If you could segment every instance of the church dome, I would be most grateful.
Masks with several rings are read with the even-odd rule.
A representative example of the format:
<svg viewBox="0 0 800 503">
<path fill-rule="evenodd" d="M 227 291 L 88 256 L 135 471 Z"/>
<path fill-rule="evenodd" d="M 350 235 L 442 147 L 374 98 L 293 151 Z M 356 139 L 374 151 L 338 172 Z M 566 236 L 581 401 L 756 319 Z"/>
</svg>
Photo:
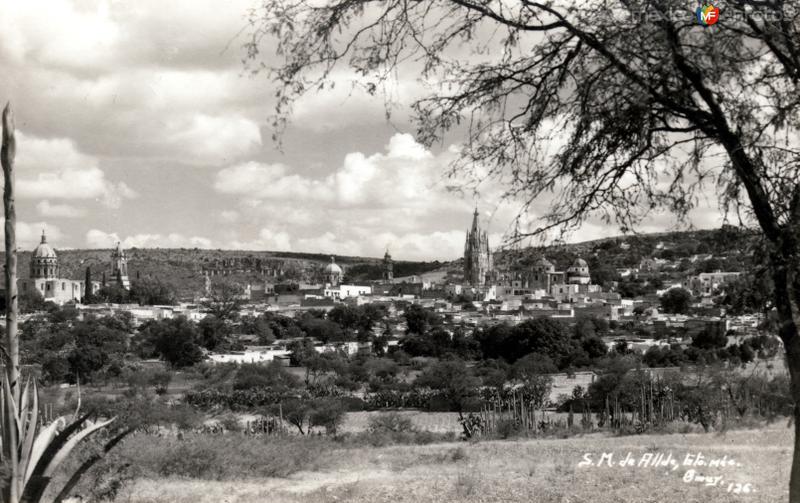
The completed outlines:
<svg viewBox="0 0 800 503">
<path fill-rule="evenodd" d="M 33 253 L 32 257 L 40 259 L 45 258 L 58 258 L 54 250 L 47 242 L 45 233 L 43 231 L 40 244 L 36 247 Z"/>
<path fill-rule="evenodd" d="M 589 277 L 588 264 L 585 260 L 581 258 L 577 258 L 573 263 L 569 270 L 570 273 L 575 276 L 582 276 Z"/>
<path fill-rule="evenodd" d="M 551 272 L 555 271 L 555 267 L 553 263 L 552 263 L 545 257 L 541 257 L 534 264 L 535 268 Z"/>
<path fill-rule="evenodd" d="M 584 268 L 588 267 L 588 263 L 583 259 L 582 258 L 578 258 L 573 262 L 573 267 L 580 268 Z"/>
<path fill-rule="evenodd" d="M 331 263 L 326 266 L 324 270 L 325 274 L 329 275 L 334 274 L 336 274 L 341 275 L 343 271 L 341 267 L 335 263 L 335 261 L 334 257 L 331 257 Z"/>
</svg>

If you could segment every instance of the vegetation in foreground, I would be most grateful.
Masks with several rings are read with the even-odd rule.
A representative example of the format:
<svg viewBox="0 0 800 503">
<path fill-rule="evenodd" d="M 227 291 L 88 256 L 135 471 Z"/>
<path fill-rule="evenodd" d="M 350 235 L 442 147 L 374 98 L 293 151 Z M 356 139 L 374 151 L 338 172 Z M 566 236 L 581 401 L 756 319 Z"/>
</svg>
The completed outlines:
<svg viewBox="0 0 800 503">
<path fill-rule="evenodd" d="M 627 502 L 771 502 L 785 499 L 791 454 L 791 430 L 780 423 L 758 429 L 711 434 L 698 433 L 625 437 L 586 436 L 563 439 L 431 443 L 423 445 L 392 445 L 376 448 L 355 438 L 299 437 L 281 439 L 258 437 L 191 435 L 183 439 L 139 435 L 129 438 L 85 482 L 79 492 L 83 497 L 120 502 L 221 502 L 235 503 L 256 502 L 412 501 L 416 503 L 448 501 Z M 680 467 L 674 471 L 645 467 L 578 466 L 588 452 L 596 461 L 603 452 L 613 454 L 616 463 L 630 453 L 638 461 L 644 453 L 671 455 L 682 463 L 687 455 L 734 459 L 736 464 L 722 468 Z M 689 468 L 705 475 L 724 477 L 717 485 L 683 481 Z M 737 483 L 748 487 L 747 494 L 735 494 Z"/>
</svg>

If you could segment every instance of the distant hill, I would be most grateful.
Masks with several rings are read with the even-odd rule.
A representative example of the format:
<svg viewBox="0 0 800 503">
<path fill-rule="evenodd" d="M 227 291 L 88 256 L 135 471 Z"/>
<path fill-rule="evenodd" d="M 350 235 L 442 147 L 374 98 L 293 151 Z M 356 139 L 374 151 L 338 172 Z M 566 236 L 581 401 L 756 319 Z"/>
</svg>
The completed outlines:
<svg viewBox="0 0 800 503">
<path fill-rule="evenodd" d="M 221 277 L 242 283 L 273 282 L 320 282 L 324 280 L 322 272 L 332 256 L 324 254 L 284 252 L 190 249 L 132 248 L 127 251 L 130 277 L 157 277 L 174 286 L 182 299 L 190 299 L 203 290 L 206 271 L 212 276 L 212 281 Z M 495 252 L 495 263 L 498 268 L 531 266 L 535 260 L 544 255 L 560 270 L 565 270 L 578 256 L 586 259 L 592 268 L 601 263 L 603 267 L 636 267 L 645 256 L 678 260 L 697 254 L 712 254 L 716 257 L 728 257 L 739 267 L 746 267 L 752 260 L 752 250 L 757 240 L 757 234 L 732 227 L 719 229 L 621 236 L 578 243 L 526 248 L 518 250 L 499 250 Z M 110 249 L 57 250 L 62 276 L 74 279 L 84 279 L 86 267 L 91 267 L 93 280 L 101 280 L 104 271 L 110 281 Z M 428 280 L 461 280 L 462 259 L 449 262 L 394 261 L 394 277 L 401 278 L 416 276 Z M 336 256 L 335 261 L 344 268 L 346 281 L 359 282 L 381 279 L 383 258 Z M 30 250 L 18 253 L 18 269 L 20 277 L 29 277 Z"/>
<path fill-rule="evenodd" d="M 138 277 L 156 277 L 174 286 L 180 298 L 190 299 L 203 290 L 205 273 L 211 275 L 213 281 L 223 277 L 231 281 L 243 283 L 256 283 L 261 281 L 280 282 L 315 282 L 323 280 L 323 269 L 331 260 L 331 255 L 304 253 L 255 251 L 188 249 L 132 248 L 127 250 L 129 275 L 133 281 Z M 57 251 L 62 277 L 84 280 L 86 268 L 90 266 L 93 280 L 101 281 L 103 273 L 111 280 L 110 249 L 71 249 Z M 376 280 L 382 277 L 382 258 L 335 256 L 336 263 L 344 268 L 346 281 L 363 281 Z M 441 267 L 441 262 L 396 261 L 394 265 L 395 275 L 408 276 L 422 273 Z M 29 277 L 30 251 L 23 251 L 18 254 L 18 269 L 20 278 Z"/>
<path fill-rule="evenodd" d="M 612 237 L 577 243 L 551 245 L 544 247 L 529 247 L 516 250 L 500 250 L 495 253 L 495 264 L 499 267 L 514 265 L 518 267 L 531 266 L 540 256 L 545 256 L 560 270 L 567 269 L 578 256 L 592 263 L 592 259 L 602 262 L 604 266 L 621 268 L 638 266 L 643 258 L 660 258 L 677 261 L 697 255 L 710 254 L 716 257 L 726 257 L 747 261 L 752 260 L 752 252 L 758 241 L 757 233 L 730 226 L 726 226 L 719 229 L 656 233 Z"/>
</svg>

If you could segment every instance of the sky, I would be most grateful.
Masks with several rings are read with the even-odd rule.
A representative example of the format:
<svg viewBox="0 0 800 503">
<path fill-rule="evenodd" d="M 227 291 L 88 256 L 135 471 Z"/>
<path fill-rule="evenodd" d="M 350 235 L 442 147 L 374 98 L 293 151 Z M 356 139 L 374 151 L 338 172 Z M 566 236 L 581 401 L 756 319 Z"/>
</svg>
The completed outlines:
<svg viewBox="0 0 800 503">
<path fill-rule="evenodd" d="M 20 250 L 34 247 L 43 228 L 55 248 L 111 248 L 118 240 L 126 247 L 187 247 L 331 253 L 341 255 L 382 256 L 387 247 L 398 260 L 453 260 L 463 255 L 464 239 L 476 205 L 493 247 L 500 245 L 510 228 L 515 208 L 500 201 L 500 189 L 489 187 L 478 195 L 450 190 L 445 173 L 459 147 L 449 143 L 430 150 L 419 144 L 402 112 L 387 123 L 383 101 L 343 86 L 298 101 L 282 146 L 275 145 L 268 123 L 275 91 L 267 77 L 246 74 L 242 62 L 247 10 L 255 5 L 252 0 L 105 1 L 101 0 L 0 0 L 0 103 L 12 101 L 17 125 L 17 231 Z M 706 202 L 692 214 L 692 223 L 699 228 L 718 227 L 721 222 L 714 202 Z M 619 233 L 591 220 L 569 238 L 579 242 Z M 400 76 L 395 91 L 398 102 L 409 101 L 419 89 L 413 75 Z M 674 223 L 668 215 L 645 224 L 640 231 L 668 230 Z"/>
</svg>

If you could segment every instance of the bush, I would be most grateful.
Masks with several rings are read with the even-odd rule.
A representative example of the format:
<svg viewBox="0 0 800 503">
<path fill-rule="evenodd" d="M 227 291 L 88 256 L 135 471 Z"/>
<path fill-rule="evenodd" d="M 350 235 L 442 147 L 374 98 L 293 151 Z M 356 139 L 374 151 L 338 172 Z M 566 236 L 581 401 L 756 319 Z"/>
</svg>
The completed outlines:
<svg viewBox="0 0 800 503">
<path fill-rule="evenodd" d="M 245 443 L 240 435 L 205 435 L 188 433 L 182 441 L 174 437 L 159 437 L 148 435 L 139 435 L 124 442 L 112 451 L 105 462 L 136 467 L 138 477 L 151 478 L 167 476 L 173 476 L 204 480 L 240 480 L 243 474 L 254 477 L 286 477 L 299 471 L 319 469 L 323 454 L 337 448 L 337 444 L 322 437 L 248 437 Z"/>
<path fill-rule="evenodd" d="M 496 428 L 496 433 L 499 438 L 506 439 L 511 438 L 516 436 L 520 433 L 520 429 L 519 425 L 515 419 L 505 418 L 498 421 Z"/>
<path fill-rule="evenodd" d="M 309 427 L 324 427 L 328 434 L 336 434 L 338 428 L 343 421 L 345 410 L 340 400 L 333 398 L 326 398 L 322 399 L 317 399 L 312 402 L 312 407 L 309 416 Z"/>
<path fill-rule="evenodd" d="M 368 432 L 370 431 L 356 434 L 346 434 L 337 438 L 345 443 L 358 446 L 366 444 L 375 447 L 382 447 L 392 445 L 426 445 L 438 442 L 450 442 L 456 440 L 454 432 L 438 433 L 427 431 L 387 432 Z"/>
<path fill-rule="evenodd" d="M 246 390 L 260 388 L 269 388 L 284 389 L 295 388 L 299 386 L 299 380 L 292 374 L 279 362 L 274 361 L 266 365 L 258 364 L 244 364 L 239 367 L 234 378 L 233 387 L 236 390 Z"/>
<path fill-rule="evenodd" d="M 219 420 L 220 425 L 227 431 L 236 432 L 240 432 L 243 430 L 243 426 L 239 418 L 236 415 L 231 414 L 221 417 Z"/>
<path fill-rule="evenodd" d="M 194 445 L 180 445 L 177 449 L 168 451 L 158 467 L 158 474 L 164 476 L 179 476 L 198 479 L 207 479 L 218 480 L 222 472 L 219 469 L 218 453 L 214 450 L 206 447 L 194 448 Z"/>
<path fill-rule="evenodd" d="M 413 423 L 409 418 L 395 411 L 377 414 L 371 417 L 368 422 L 368 431 L 372 433 L 404 433 L 411 432 L 415 430 Z"/>
<path fill-rule="evenodd" d="M 167 393 L 169 385 L 172 379 L 172 373 L 166 370 L 162 371 L 157 371 L 152 373 L 149 378 L 149 382 L 154 388 L 155 392 L 159 395 L 163 395 Z"/>
</svg>

